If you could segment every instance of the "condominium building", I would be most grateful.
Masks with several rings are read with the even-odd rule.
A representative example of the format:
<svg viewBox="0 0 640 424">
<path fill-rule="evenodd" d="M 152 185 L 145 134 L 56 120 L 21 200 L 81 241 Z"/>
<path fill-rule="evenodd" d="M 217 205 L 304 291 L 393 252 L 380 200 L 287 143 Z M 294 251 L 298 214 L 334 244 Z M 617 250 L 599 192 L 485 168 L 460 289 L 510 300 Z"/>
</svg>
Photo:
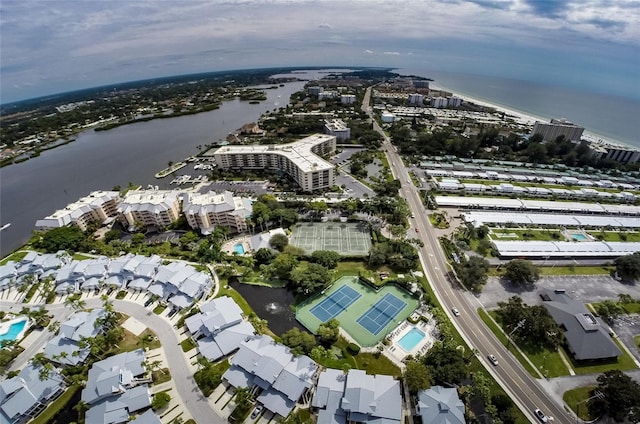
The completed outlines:
<svg viewBox="0 0 640 424">
<path fill-rule="evenodd" d="M 129 191 L 117 209 L 119 218 L 123 225 L 131 231 L 135 229 L 138 224 L 146 226 L 154 225 L 158 227 L 165 227 L 177 220 L 180 214 L 180 201 L 179 196 L 180 192 L 164 190 L 139 190 L 135 191 Z"/>
<path fill-rule="evenodd" d="M 345 122 L 340 119 L 334 119 L 330 120 L 325 120 L 325 133 L 336 137 L 337 140 L 348 140 L 350 137 L 350 129 Z"/>
<path fill-rule="evenodd" d="M 88 224 L 96 222 L 101 224 L 110 218 L 117 216 L 117 207 L 121 200 L 119 192 L 115 191 L 95 191 L 73 203 L 36 222 L 36 228 L 45 229 L 61 227 L 71 225 L 76 225 L 84 232 L 87 228 Z"/>
<path fill-rule="evenodd" d="M 430 102 L 432 107 L 439 108 L 443 108 L 447 107 L 448 102 L 446 97 L 433 97 Z"/>
<path fill-rule="evenodd" d="M 546 123 L 538 121 L 535 122 L 534 127 L 532 131 L 532 135 L 538 134 L 542 135 L 544 141 L 555 141 L 560 136 L 564 136 L 565 139 L 572 141 L 579 141 L 581 138 L 585 127 L 581 127 L 563 119 L 551 119 L 550 123 Z"/>
<path fill-rule="evenodd" d="M 458 97 L 453 96 L 447 98 L 447 107 L 452 107 L 456 108 L 462 105 L 462 99 Z"/>
<path fill-rule="evenodd" d="M 344 104 L 354 104 L 356 101 L 356 96 L 352 94 L 342 94 L 341 97 L 341 103 Z"/>
<path fill-rule="evenodd" d="M 592 142 L 589 145 L 590 150 L 595 157 L 599 159 L 610 159 L 620 163 L 631 164 L 640 161 L 640 151 L 632 148 L 613 144 L 601 144 Z"/>
<path fill-rule="evenodd" d="M 296 142 L 282 145 L 234 145 L 224 146 L 216 150 L 213 154 L 217 165 L 222 169 L 232 169 L 236 170 L 249 169 L 262 169 L 283 171 L 296 181 L 303 191 L 309 191 L 329 189 L 335 182 L 334 165 L 325 160 L 321 157 L 335 152 L 336 146 L 336 137 L 331 135 L 314 134 Z"/>
<path fill-rule="evenodd" d="M 199 229 L 203 235 L 210 234 L 217 226 L 225 226 L 232 229 L 235 232 L 241 232 L 247 230 L 246 219 L 252 215 L 252 204 L 251 200 L 241 197 L 234 197 L 232 192 L 227 191 L 220 193 L 210 192 L 201 194 L 199 193 L 187 193 L 183 194 L 183 211 L 190 226 L 194 229 Z"/>
<path fill-rule="evenodd" d="M 409 94 L 408 98 L 409 104 L 414 105 L 422 106 L 424 101 L 424 95 L 417 93 L 413 93 L 415 94 Z"/>
</svg>

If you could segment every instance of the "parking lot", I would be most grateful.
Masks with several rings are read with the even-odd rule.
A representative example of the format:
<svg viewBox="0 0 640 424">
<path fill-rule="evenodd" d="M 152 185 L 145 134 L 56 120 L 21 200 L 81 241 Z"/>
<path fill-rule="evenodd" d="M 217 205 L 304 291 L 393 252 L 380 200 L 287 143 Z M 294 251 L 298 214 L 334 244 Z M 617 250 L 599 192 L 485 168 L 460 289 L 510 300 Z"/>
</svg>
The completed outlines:
<svg viewBox="0 0 640 424">
<path fill-rule="evenodd" d="M 554 290 L 561 289 L 574 299 L 579 300 L 585 303 L 597 302 L 609 299 L 618 300 L 618 294 L 628 294 L 635 298 L 640 298 L 640 285 L 623 284 L 607 275 L 592 275 L 588 276 L 544 276 L 533 286 L 524 288 L 504 281 L 496 277 L 490 277 L 482 291 L 477 297 L 484 307 L 489 309 L 497 307 L 497 302 L 506 301 L 510 296 L 519 295 L 526 304 L 540 304 L 541 300 L 539 296 L 540 291 L 544 289 Z"/>
<path fill-rule="evenodd" d="M 622 342 L 626 345 L 637 360 L 640 361 L 640 348 L 632 348 L 635 344 L 633 336 L 640 335 L 640 315 L 635 314 L 625 316 L 615 319 L 612 327 Z"/>
</svg>

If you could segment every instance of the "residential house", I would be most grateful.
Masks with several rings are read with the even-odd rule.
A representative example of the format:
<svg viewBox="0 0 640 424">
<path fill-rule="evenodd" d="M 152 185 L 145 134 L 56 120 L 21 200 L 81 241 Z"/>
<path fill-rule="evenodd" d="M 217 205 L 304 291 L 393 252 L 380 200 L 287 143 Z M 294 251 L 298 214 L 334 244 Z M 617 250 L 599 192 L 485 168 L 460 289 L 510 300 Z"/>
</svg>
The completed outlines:
<svg viewBox="0 0 640 424">
<path fill-rule="evenodd" d="M 319 376 L 311 405 L 317 413 L 317 424 L 346 424 L 346 413 L 341 406 L 341 401 L 344 394 L 346 375 L 343 371 L 336 369 L 324 369 Z"/>
<path fill-rule="evenodd" d="M 447 388 L 440 386 L 433 386 L 427 390 L 422 390 L 418 392 L 416 404 L 416 415 L 420 416 L 423 423 L 434 424 L 465 424 L 465 404 L 460 400 L 456 388 Z"/>
<path fill-rule="evenodd" d="M 372 423 L 378 423 L 382 422 L 389 424 L 402 422 L 402 403 L 400 382 L 387 375 L 369 375 L 363 370 L 350 370 L 347 376 L 344 396 L 341 402 L 341 407 L 347 414 L 347 422 Z"/>
<path fill-rule="evenodd" d="M 52 361 L 64 365 L 69 365 L 74 366 L 84 362 L 89 354 L 89 347 L 80 347 L 81 341 L 86 338 L 93 337 L 99 334 L 102 330 L 101 326 L 96 322 L 101 318 L 105 316 L 105 310 L 101 309 L 95 309 L 89 312 L 81 311 L 75 313 L 66 321 L 61 324 L 57 335 L 46 344 L 43 355 Z"/>
<path fill-rule="evenodd" d="M 0 381 L 0 424 L 10 424 L 25 423 L 43 411 L 49 403 L 61 395 L 64 391 L 65 386 L 62 377 L 54 368 L 45 379 L 41 379 L 40 368 L 29 363 L 16 376 Z"/>
</svg>

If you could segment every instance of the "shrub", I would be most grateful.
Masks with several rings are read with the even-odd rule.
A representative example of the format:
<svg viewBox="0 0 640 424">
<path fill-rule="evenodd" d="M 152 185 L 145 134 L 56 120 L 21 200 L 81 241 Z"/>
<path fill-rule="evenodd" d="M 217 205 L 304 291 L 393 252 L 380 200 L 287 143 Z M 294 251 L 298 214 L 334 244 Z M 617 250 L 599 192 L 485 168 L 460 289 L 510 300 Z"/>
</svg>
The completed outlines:
<svg viewBox="0 0 640 424">
<path fill-rule="evenodd" d="M 170 395 L 166 392 L 161 392 L 154 395 L 151 405 L 154 410 L 157 410 L 166 407 L 169 403 L 171 399 Z"/>
<path fill-rule="evenodd" d="M 356 355 L 360 352 L 360 346 L 354 343 L 350 343 L 347 345 L 347 349 L 351 354 Z"/>
</svg>

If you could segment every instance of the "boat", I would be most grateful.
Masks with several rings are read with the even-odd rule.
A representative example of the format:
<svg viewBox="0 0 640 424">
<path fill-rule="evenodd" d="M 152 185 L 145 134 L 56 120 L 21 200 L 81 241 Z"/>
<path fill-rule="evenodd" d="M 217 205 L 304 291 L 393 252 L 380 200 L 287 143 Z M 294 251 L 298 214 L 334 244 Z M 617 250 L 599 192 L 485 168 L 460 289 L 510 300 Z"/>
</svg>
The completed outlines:
<svg viewBox="0 0 640 424">
<path fill-rule="evenodd" d="M 11 226 L 11 223 L 6 223 L 8 224 L 4 224 L 1 228 L 0 226 L 0 231 L 4 230 Z"/>
</svg>

